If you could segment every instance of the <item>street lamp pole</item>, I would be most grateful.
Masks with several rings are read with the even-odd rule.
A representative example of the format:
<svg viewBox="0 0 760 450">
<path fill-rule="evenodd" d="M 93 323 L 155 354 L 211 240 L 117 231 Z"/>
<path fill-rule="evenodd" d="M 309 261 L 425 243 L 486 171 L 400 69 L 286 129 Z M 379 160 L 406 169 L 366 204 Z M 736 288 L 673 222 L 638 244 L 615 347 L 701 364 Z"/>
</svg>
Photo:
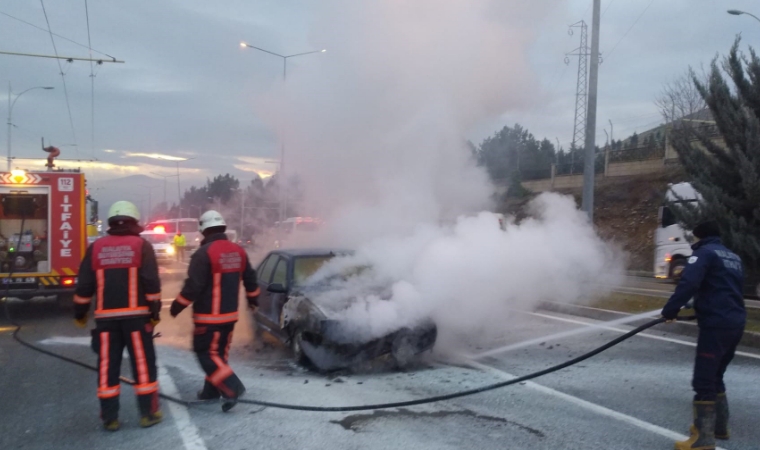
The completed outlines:
<svg viewBox="0 0 760 450">
<path fill-rule="evenodd" d="M 12 111 L 13 107 L 20 96 L 29 91 L 37 89 L 51 90 L 55 88 L 51 87 L 39 86 L 30 88 L 16 95 L 15 99 L 11 102 L 12 91 L 11 90 L 11 84 L 9 81 L 8 90 L 8 106 L 7 129 L 7 171 L 11 172 L 11 146 L 12 118 Z"/>
<path fill-rule="evenodd" d="M 172 177 L 176 177 L 177 175 L 176 174 L 170 175 L 165 175 L 155 172 L 149 172 L 152 174 L 163 178 L 164 180 L 164 193 L 163 200 L 165 207 L 167 211 L 167 213 L 169 209 L 167 197 L 167 179 Z"/>
<path fill-rule="evenodd" d="M 285 153 L 284 136 L 283 134 L 281 145 L 280 164 L 278 180 L 280 199 L 280 208 L 279 215 L 280 225 L 284 222 L 287 211 L 287 196 L 285 183 L 286 183 L 284 172 L 285 164 Z M 288 55 L 283 55 L 270 51 L 242 42 L 239 44 L 243 48 L 250 48 L 281 58 L 283 61 L 283 83 L 286 83 L 287 71 L 287 61 L 290 58 L 318 53 L 326 53 L 326 49 L 311 51 Z"/>
<path fill-rule="evenodd" d="M 181 199 L 180 180 L 179 163 L 189 161 L 196 158 L 184 158 L 186 159 L 175 160 L 176 166 L 176 171 L 178 196 L 178 219 L 182 218 Z"/>
<path fill-rule="evenodd" d="M 747 15 L 752 17 L 759 22 L 760 22 L 760 18 L 751 13 L 739 10 L 732 10 L 734 9 L 726 11 L 728 14 L 740 16 L 738 15 Z"/>
</svg>

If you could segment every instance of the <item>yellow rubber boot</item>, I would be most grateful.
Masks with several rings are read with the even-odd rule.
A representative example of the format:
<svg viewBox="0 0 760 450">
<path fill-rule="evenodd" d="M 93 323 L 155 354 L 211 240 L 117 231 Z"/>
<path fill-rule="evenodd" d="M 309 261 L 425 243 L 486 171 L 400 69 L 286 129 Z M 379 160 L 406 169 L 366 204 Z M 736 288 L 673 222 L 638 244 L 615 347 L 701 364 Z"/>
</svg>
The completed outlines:
<svg viewBox="0 0 760 450">
<path fill-rule="evenodd" d="M 729 415 L 729 407 L 725 392 L 717 395 L 716 408 L 716 414 L 715 437 L 717 439 L 724 440 L 728 440 L 730 436 L 730 433 L 728 425 Z"/>
<path fill-rule="evenodd" d="M 120 428 L 120 424 L 118 420 L 111 420 L 103 423 L 103 428 L 107 431 L 112 431 L 110 432 L 118 431 Z"/>
<path fill-rule="evenodd" d="M 689 439 L 675 443 L 675 450 L 715 450 L 716 402 L 712 401 L 696 401 L 693 403 L 694 411 L 694 422 L 690 429 L 690 435 Z"/>
<path fill-rule="evenodd" d="M 163 414 L 159 411 L 155 411 L 157 412 L 142 417 L 140 421 L 140 426 L 144 428 L 148 428 L 161 422 L 163 418 Z"/>
</svg>

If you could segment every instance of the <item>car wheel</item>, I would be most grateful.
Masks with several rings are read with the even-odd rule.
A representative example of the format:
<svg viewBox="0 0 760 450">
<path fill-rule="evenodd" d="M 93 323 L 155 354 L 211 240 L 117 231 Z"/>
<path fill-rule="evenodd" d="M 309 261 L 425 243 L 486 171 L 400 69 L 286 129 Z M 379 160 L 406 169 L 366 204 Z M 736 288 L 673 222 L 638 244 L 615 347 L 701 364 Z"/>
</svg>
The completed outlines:
<svg viewBox="0 0 760 450">
<path fill-rule="evenodd" d="M 306 364 L 309 362 L 308 358 L 304 352 L 302 347 L 303 337 L 303 331 L 299 329 L 295 329 L 292 335 L 290 342 L 290 347 L 296 361 L 300 364 Z"/>
<path fill-rule="evenodd" d="M 672 261 L 670 267 L 670 279 L 676 282 L 679 281 L 683 271 L 686 266 L 686 259 L 677 259 Z"/>
<path fill-rule="evenodd" d="M 409 331 L 401 330 L 393 340 L 391 354 L 396 365 L 399 369 L 403 370 L 409 367 L 414 362 L 416 355 L 416 337 Z"/>
</svg>

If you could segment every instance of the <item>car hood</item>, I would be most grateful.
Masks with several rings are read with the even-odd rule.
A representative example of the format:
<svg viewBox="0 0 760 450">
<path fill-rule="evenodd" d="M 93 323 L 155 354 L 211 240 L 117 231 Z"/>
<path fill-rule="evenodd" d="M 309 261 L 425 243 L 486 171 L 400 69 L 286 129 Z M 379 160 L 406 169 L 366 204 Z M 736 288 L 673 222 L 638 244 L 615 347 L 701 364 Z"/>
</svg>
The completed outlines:
<svg viewBox="0 0 760 450">
<path fill-rule="evenodd" d="M 372 280 L 340 280 L 302 285 L 296 289 L 296 296 L 308 299 L 313 309 L 318 311 L 327 318 L 335 320 L 341 317 L 343 311 L 361 301 L 369 299 L 376 300 L 389 300 L 392 296 L 392 282 L 388 281 Z"/>
</svg>

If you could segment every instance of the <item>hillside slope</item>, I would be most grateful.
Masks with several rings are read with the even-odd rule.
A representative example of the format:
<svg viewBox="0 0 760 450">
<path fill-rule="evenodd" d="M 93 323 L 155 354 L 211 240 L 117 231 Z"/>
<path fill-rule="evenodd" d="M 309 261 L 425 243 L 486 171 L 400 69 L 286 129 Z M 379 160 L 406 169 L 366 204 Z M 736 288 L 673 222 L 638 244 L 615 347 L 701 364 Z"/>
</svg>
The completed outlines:
<svg viewBox="0 0 760 450">
<path fill-rule="evenodd" d="M 594 222 L 598 232 L 603 239 L 620 245 L 629 255 L 629 270 L 652 271 L 654 252 L 654 232 L 658 224 L 658 208 L 661 206 L 668 183 L 684 181 L 684 174 L 679 170 L 673 170 L 665 173 L 627 177 L 613 177 L 601 180 L 597 183 L 595 191 L 595 209 Z M 511 200 L 502 205 L 503 211 L 522 217 L 522 208 L 528 200 L 518 201 Z M 561 193 L 574 196 L 579 206 L 581 202 L 581 189 L 571 189 L 557 191 Z"/>
</svg>

